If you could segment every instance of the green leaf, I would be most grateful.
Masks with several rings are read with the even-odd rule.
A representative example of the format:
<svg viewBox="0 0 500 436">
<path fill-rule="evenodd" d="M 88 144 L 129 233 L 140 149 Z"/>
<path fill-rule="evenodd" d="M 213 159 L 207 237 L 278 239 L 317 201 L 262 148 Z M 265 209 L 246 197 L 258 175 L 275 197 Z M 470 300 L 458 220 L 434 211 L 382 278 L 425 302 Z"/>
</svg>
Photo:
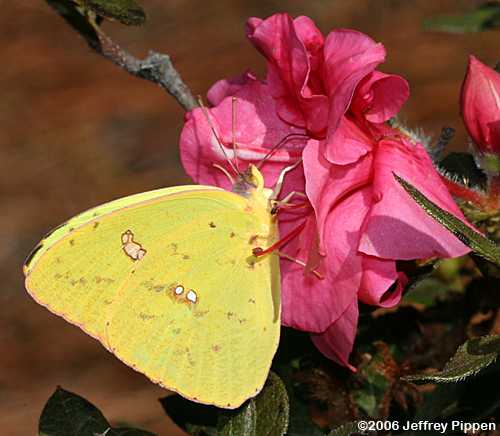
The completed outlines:
<svg viewBox="0 0 500 436">
<path fill-rule="evenodd" d="M 469 340 L 459 347 L 455 354 L 440 372 L 431 374 L 420 374 L 404 377 L 407 381 L 442 383 L 458 382 L 466 378 L 474 375 L 494 362 L 500 353 L 500 335 L 486 336 Z"/>
<path fill-rule="evenodd" d="M 251 399 L 236 411 L 228 411 L 222 412 L 219 416 L 218 428 L 220 436 L 252 435 L 259 436 L 281 436 L 286 433 L 288 425 L 289 413 L 289 406 L 288 397 L 285 386 L 281 379 L 275 373 L 270 372 L 264 388 L 255 398 Z"/>
<path fill-rule="evenodd" d="M 426 275 L 417 276 L 411 283 L 406 286 L 406 291 L 401 302 L 402 305 L 409 305 L 417 309 L 423 309 L 435 307 L 438 303 L 457 296 L 459 294 L 463 293 L 464 289 L 463 277 L 461 276 L 460 271 L 466 260 L 463 256 L 459 258 L 442 259 L 432 265 L 433 269 Z M 489 265 L 492 264 L 485 262 Z"/>
<path fill-rule="evenodd" d="M 500 246 L 496 245 L 495 243 L 478 232 L 469 227 L 460 220 L 450 213 L 444 210 L 428 199 L 410 183 L 393 173 L 395 178 L 412 198 L 433 218 L 453 234 L 476 253 L 496 265 L 500 265 Z"/>
<path fill-rule="evenodd" d="M 109 423 L 100 411 L 93 405 L 82 397 L 58 387 L 46 404 L 42 412 L 39 423 L 39 436 L 94 436 L 98 435 L 113 436 L 154 436 L 154 434 L 146 431 L 130 428 L 112 429 Z"/>
<path fill-rule="evenodd" d="M 408 291 L 404 295 L 401 302 L 403 304 L 409 304 L 415 306 L 420 306 L 423 308 L 429 308 L 435 306 L 440 298 L 444 299 L 446 296 L 449 288 L 438 279 L 433 277 L 429 277 L 422 280 L 417 283 Z"/>
<path fill-rule="evenodd" d="M 191 434 L 198 435 L 205 434 L 221 436 L 239 435 L 270 436 L 281 436 L 285 434 L 288 425 L 289 411 L 288 395 L 284 384 L 276 374 L 270 372 L 263 389 L 255 398 L 250 399 L 239 408 L 234 410 L 226 410 L 191 402 L 177 395 L 164 398 L 160 401 L 166 412 L 178 426 Z"/>
<path fill-rule="evenodd" d="M 330 436 L 350 436 L 354 434 L 362 434 L 365 432 L 360 431 L 358 424 L 360 422 L 358 421 L 354 422 L 351 422 L 343 424 L 331 430 L 331 432 L 327 435 Z"/>
<path fill-rule="evenodd" d="M 238 436 L 242 435 L 249 436 L 257 436 L 257 408 L 254 400 L 250 399 L 243 405 L 234 411 L 228 411 L 221 413 L 217 424 L 218 436 Z"/>
<path fill-rule="evenodd" d="M 384 355 L 379 349 L 373 356 L 371 360 L 366 363 L 359 366 L 357 376 L 359 380 L 359 385 L 353 393 L 353 398 L 360 409 L 368 416 L 375 418 L 379 417 L 379 408 L 387 391 L 390 387 L 390 382 L 381 371 L 381 367 L 384 363 Z"/>
<path fill-rule="evenodd" d="M 144 23 L 146 18 L 145 12 L 137 2 L 133 0 L 83 0 L 86 7 L 98 15 L 104 18 L 118 21 L 123 24 L 128 25 L 139 25 Z"/>
<path fill-rule="evenodd" d="M 479 32 L 499 25 L 500 5 L 498 4 L 488 4 L 479 7 L 475 10 L 465 14 L 445 16 L 439 16 L 428 19 L 424 21 L 424 30 L 438 31 L 452 33 L 460 33 Z"/>
<path fill-rule="evenodd" d="M 481 166 L 487 173 L 492 175 L 496 175 L 500 174 L 500 157 L 495 153 L 483 153 L 481 157 L 480 156 L 481 162 Z"/>
</svg>

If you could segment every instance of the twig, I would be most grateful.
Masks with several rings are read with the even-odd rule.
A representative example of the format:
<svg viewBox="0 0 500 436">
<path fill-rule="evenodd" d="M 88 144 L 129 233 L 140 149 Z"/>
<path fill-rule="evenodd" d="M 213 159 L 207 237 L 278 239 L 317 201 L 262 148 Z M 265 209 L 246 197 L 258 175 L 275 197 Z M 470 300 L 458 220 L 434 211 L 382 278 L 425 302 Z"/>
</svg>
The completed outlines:
<svg viewBox="0 0 500 436">
<path fill-rule="evenodd" d="M 132 75 L 145 79 L 157 84 L 175 98 L 180 105 L 187 111 L 188 111 L 198 106 L 197 102 L 187 85 L 183 81 L 180 75 L 174 67 L 172 62 L 170 56 L 152 51 L 150 51 L 147 57 L 142 60 L 135 57 L 124 50 L 99 29 L 97 33 L 100 43 L 100 48 L 95 50 L 103 56 Z"/>
</svg>

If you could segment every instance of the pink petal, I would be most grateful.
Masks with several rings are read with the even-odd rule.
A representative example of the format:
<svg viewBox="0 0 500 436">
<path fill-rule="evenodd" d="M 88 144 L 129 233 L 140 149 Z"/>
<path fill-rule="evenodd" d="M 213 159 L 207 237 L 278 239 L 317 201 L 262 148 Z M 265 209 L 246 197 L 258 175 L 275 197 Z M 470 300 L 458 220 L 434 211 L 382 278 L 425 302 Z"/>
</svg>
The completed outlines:
<svg viewBox="0 0 500 436">
<path fill-rule="evenodd" d="M 308 54 L 310 66 L 310 70 L 315 71 L 322 66 L 324 38 L 320 30 L 316 26 L 313 20 L 306 16 L 299 16 L 293 20 L 295 31 L 298 37 L 302 42 Z"/>
<path fill-rule="evenodd" d="M 383 307 L 392 307 L 398 304 L 401 298 L 402 292 L 408 281 L 406 277 L 403 273 L 398 273 L 396 269 L 396 262 L 392 260 L 379 259 L 371 256 L 363 256 L 363 275 L 361 285 L 358 296 L 363 303 Z M 397 279 L 397 287 L 389 292 L 389 289 Z"/>
<path fill-rule="evenodd" d="M 234 77 L 229 79 L 223 79 L 218 81 L 211 87 L 207 93 L 207 97 L 208 101 L 211 106 L 216 106 L 221 103 L 223 99 L 229 96 L 234 96 L 243 86 L 248 84 L 253 81 L 257 80 L 254 74 L 248 71 L 243 74 Z"/>
<path fill-rule="evenodd" d="M 342 365 L 347 367 L 353 371 L 357 370 L 349 362 L 349 356 L 352 350 L 356 334 L 359 313 L 356 299 L 354 298 L 341 317 L 328 328 L 325 332 L 318 334 L 312 334 L 311 338 L 316 347 L 328 358 Z"/>
<path fill-rule="evenodd" d="M 334 162 L 338 165 L 345 165 L 355 163 L 372 149 L 374 145 L 374 141 L 365 134 L 351 119 L 346 116 L 342 116 L 335 133 L 330 142 L 323 141 L 323 148 L 330 147 L 326 152 L 330 158 L 330 162 Z"/>
<path fill-rule="evenodd" d="M 351 102 L 354 91 L 361 80 L 375 69 L 385 58 L 385 50 L 383 46 L 374 42 L 371 38 L 357 31 L 341 29 L 331 32 L 326 39 L 324 49 L 324 76 L 325 86 L 330 102 L 326 157 L 331 163 L 337 163 L 332 154 L 339 141 L 335 139 L 335 133 L 342 117 L 346 112 Z"/>
<path fill-rule="evenodd" d="M 359 248 L 363 253 L 387 259 L 415 259 L 431 257 L 453 257 L 465 254 L 470 250 L 452 234 L 425 213 L 421 207 L 409 196 L 393 177 L 392 171 L 411 183 L 433 202 L 463 220 L 465 219 L 451 197 L 422 145 L 391 139 L 387 139 L 380 142 L 375 153 L 372 195 L 375 202 L 366 221 Z"/>
<path fill-rule="evenodd" d="M 482 63 L 473 56 L 470 56 L 468 70 L 462 86 L 461 97 L 461 109 L 463 118 L 469 134 L 482 152 L 499 153 L 500 149 L 498 122 L 500 121 L 500 74 Z"/>
<path fill-rule="evenodd" d="M 374 71 L 363 79 L 356 90 L 352 105 L 353 112 L 362 116 L 368 121 L 374 123 L 381 123 L 388 120 L 399 112 L 402 106 L 409 96 L 409 86 L 407 81 L 400 76 Z"/>
<path fill-rule="evenodd" d="M 264 20 L 250 19 L 247 24 L 247 35 L 256 48 L 268 59 L 268 73 L 267 78 L 273 97 L 278 100 L 277 109 L 280 117 L 285 121 L 298 127 L 304 127 L 313 132 L 324 131 L 326 127 L 328 106 L 327 98 L 323 95 L 315 95 L 314 90 L 308 86 L 309 77 L 311 70 L 310 60 L 316 65 L 320 65 L 320 52 L 323 42 L 323 37 L 312 21 L 306 17 L 299 17 L 294 22 L 288 14 L 276 14 Z"/>
<path fill-rule="evenodd" d="M 282 323 L 297 329 L 319 333 L 325 330 L 340 317 L 356 297 L 362 278 L 362 255 L 357 252 L 360 229 L 367 210 L 368 190 L 358 190 L 341 201 L 328 215 L 325 225 L 325 256 L 320 258 L 320 262 L 316 270 L 323 278 L 318 278 L 313 272 L 306 273 L 304 267 L 287 259 L 281 259 L 282 287 Z M 306 228 L 303 234 L 308 235 L 308 239 L 296 238 L 280 250 L 287 255 L 306 263 L 311 251 L 316 249 L 315 226 L 316 225 L 314 215 L 310 214 L 306 218 Z M 279 217 L 281 237 L 285 235 L 303 221 L 295 214 L 295 221 L 289 213 L 280 213 Z M 313 226 L 312 232 L 308 227 Z"/>
<path fill-rule="evenodd" d="M 494 121 L 489 123 L 488 126 L 490 135 L 491 143 L 493 146 L 490 150 L 496 154 L 500 154 L 500 119 Z"/>
<path fill-rule="evenodd" d="M 304 132 L 285 123 L 276 115 L 275 104 L 266 84 L 247 76 L 245 85 L 235 88 L 236 102 L 234 106 L 231 96 L 224 98 L 218 106 L 207 110 L 212 124 L 223 147 L 218 142 L 202 110 L 196 109 L 189 113 L 180 138 L 181 158 L 184 168 L 190 177 L 198 183 L 215 185 L 227 189 L 231 189 L 231 183 L 221 170 L 217 169 L 214 164 L 219 165 L 234 175 L 227 158 L 235 162 L 235 152 L 233 146 L 233 130 L 237 146 L 236 151 L 239 169 L 243 171 L 250 163 L 259 163 L 270 151 L 277 144 L 289 134 L 303 134 Z M 281 170 L 300 158 L 305 139 L 295 135 L 267 157 L 262 169 L 267 187 L 273 186 Z M 221 91 L 223 84 L 215 93 L 215 100 L 223 93 Z M 233 129 L 233 106 L 235 112 L 235 124 Z"/>
<path fill-rule="evenodd" d="M 348 165 L 334 165 L 328 162 L 323 156 L 321 152 L 321 145 L 319 141 L 312 140 L 308 142 L 303 154 L 303 162 L 306 181 L 306 193 L 315 211 L 318 226 L 320 247 L 320 251 L 324 253 L 326 244 L 325 239 L 328 237 L 326 233 L 326 222 L 331 210 L 341 198 L 358 189 L 369 182 L 372 176 L 372 157 L 371 153 L 365 156 L 356 163 Z"/>
</svg>

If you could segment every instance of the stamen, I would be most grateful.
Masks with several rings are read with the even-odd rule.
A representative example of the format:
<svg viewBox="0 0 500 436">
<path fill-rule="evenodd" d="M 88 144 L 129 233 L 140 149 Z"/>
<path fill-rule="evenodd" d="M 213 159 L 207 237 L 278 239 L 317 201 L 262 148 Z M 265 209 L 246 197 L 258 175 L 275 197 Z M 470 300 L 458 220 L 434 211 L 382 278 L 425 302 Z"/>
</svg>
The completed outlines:
<svg viewBox="0 0 500 436">
<path fill-rule="evenodd" d="M 306 263 L 290 256 L 284 253 L 280 252 L 278 252 L 279 256 L 298 264 L 299 265 L 305 268 L 306 268 Z M 317 271 L 315 270 L 311 270 L 310 272 L 317 276 L 319 279 L 323 280 L 324 278 L 324 276 Z"/>
<path fill-rule="evenodd" d="M 305 219 L 302 223 L 281 239 L 273 244 L 269 247 L 265 249 L 258 247 L 254 248 L 252 252 L 254 256 L 259 257 L 270 253 L 279 248 L 285 244 L 294 237 L 298 235 L 302 231 L 305 226 Z"/>
</svg>

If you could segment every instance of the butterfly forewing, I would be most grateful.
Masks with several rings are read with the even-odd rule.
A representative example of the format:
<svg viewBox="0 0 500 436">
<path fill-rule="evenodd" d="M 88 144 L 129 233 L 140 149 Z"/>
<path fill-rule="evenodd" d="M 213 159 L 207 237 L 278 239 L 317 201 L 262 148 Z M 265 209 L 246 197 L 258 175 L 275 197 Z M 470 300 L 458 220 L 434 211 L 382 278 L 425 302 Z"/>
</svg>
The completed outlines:
<svg viewBox="0 0 500 436">
<path fill-rule="evenodd" d="M 158 383 L 194 400 L 223 407 L 236 407 L 260 390 L 264 382 L 279 340 L 279 273 L 277 256 L 271 255 L 256 259 L 252 254 L 253 247 L 270 245 L 277 236 L 268 212 L 236 194 L 215 190 L 177 192 L 131 205 L 99 216 L 76 228 L 37 255 L 28 268 L 27 286 L 36 300 L 96 337 L 122 360 Z"/>
</svg>

